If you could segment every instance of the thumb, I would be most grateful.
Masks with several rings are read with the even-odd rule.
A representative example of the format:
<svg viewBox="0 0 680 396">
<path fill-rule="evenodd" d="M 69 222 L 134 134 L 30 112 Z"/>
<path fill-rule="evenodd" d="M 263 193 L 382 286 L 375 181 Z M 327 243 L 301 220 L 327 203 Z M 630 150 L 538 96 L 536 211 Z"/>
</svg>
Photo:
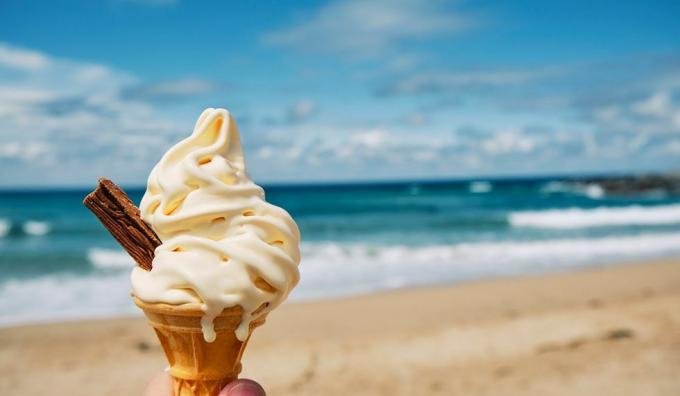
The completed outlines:
<svg viewBox="0 0 680 396">
<path fill-rule="evenodd" d="M 218 396 L 267 396 L 262 386 L 253 380 L 247 379 L 239 379 L 230 383 L 220 392 Z"/>
</svg>

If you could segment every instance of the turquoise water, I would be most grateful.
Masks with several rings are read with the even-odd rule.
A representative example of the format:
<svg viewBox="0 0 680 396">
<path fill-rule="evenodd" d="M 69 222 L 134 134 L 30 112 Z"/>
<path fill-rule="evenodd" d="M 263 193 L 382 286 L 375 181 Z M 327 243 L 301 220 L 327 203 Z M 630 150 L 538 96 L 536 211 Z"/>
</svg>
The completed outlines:
<svg viewBox="0 0 680 396">
<path fill-rule="evenodd" d="M 680 254 L 680 199 L 661 195 L 630 197 L 609 197 L 596 184 L 587 188 L 571 186 L 553 179 L 483 182 L 446 182 L 316 186 L 275 186 L 266 188 L 267 200 L 287 209 L 298 222 L 303 236 L 302 282 L 291 297 L 301 299 L 360 293 L 392 288 L 423 285 L 516 274 L 559 270 L 580 266 L 601 265 L 616 262 Z M 8 191 L 0 193 L 0 324 L 88 316 L 110 316 L 134 311 L 129 302 L 129 272 L 133 264 L 89 211 L 82 206 L 82 200 L 88 191 Z M 139 202 L 143 190 L 128 190 L 133 201 Z"/>
</svg>

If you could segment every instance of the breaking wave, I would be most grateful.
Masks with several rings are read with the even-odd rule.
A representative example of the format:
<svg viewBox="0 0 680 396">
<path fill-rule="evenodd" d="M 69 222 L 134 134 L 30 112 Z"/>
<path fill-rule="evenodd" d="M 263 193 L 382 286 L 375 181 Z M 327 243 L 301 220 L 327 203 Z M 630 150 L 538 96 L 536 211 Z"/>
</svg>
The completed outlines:
<svg viewBox="0 0 680 396">
<path fill-rule="evenodd" d="M 29 220 L 22 222 L 12 222 L 10 219 L 0 218 L 0 238 L 11 236 L 42 236 L 48 234 L 52 228 L 50 223 L 45 221 Z"/>
<path fill-rule="evenodd" d="M 610 226 L 629 226 L 644 225 L 648 226 L 678 224 L 680 223 L 680 204 L 652 206 L 604 207 L 589 209 L 576 208 L 534 211 L 520 211 L 509 214 L 508 220 L 511 225 L 517 227 L 529 227 L 553 229 L 568 229 Z"/>
<path fill-rule="evenodd" d="M 88 256 L 88 260 L 94 267 L 102 269 L 117 268 L 121 268 L 132 269 L 135 264 L 134 260 L 125 252 L 120 249 L 116 250 L 110 249 L 93 248 L 88 250 L 87 254 Z"/>
<path fill-rule="evenodd" d="M 493 277 L 564 270 L 586 266 L 663 257 L 680 254 L 680 233 L 664 233 L 590 239 L 585 238 L 519 241 L 480 242 L 445 245 L 415 246 L 399 245 L 345 244 L 330 242 L 303 244 L 303 258 L 300 268 L 302 274 L 301 282 L 291 295 L 292 300 L 306 300 L 368 293 L 388 289 L 457 282 Z M 0 326 L 29 322 L 112 316 L 138 313 L 130 299 L 130 270 L 134 264 L 127 254 L 121 250 L 91 249 L 88 255 L 91 265 L 100 270 L 81 275 L 56 274 L 27 279 L 12 279 L 0 284 Z"/>
</svg>

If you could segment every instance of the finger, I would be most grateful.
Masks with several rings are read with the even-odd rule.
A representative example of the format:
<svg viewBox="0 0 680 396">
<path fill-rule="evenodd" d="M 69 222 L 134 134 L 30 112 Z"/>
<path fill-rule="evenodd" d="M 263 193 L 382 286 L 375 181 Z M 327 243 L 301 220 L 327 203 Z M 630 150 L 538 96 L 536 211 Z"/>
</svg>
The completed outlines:
<svg viewBox="0 0 680 396">
<path fill-rule="evenodd" d="M 264 389 L 256 382 L 252 380 L 248 379 L 239 379 L 230 383 L 220 392 L 218 396 L 266 396 Z"/>
<path fill-rule="evenodd" d="M 167 372 L 160 372 L 154 376 L 148 385 L 144 393 L 144 396 L 172 396 L 173 392 L 172 386 L 172 382 L 171 378 Z"/>
</svg>

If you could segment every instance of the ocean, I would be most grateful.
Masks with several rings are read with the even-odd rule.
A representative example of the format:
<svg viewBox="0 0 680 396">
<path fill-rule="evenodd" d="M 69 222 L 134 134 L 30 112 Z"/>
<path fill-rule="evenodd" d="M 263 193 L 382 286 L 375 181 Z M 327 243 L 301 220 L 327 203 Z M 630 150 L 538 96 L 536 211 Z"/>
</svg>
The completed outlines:
<svg viewBox="0 0 680 396">
<path fill-rule="evenodd" d="M 657 193 L 637 196 L 608 196 L 598 184 L 579 186 L 552 179 L 523 179 L 490 181 L 424 182 L 302 186 L 273 186 L 266 188 L 267 200 L 287 209 L 298 222 L 303 236 L 300 284 L 290 296 L 294 301 L 360 294 L 389 289 L 452 283 L 494 277 L 555 271 L 680 255 L 680 198 Z M 138 314 L 129 297 L 130 288 L 129 275 L 133 262 L 81 202 L 88 191 L 0 191 L 0 325 L 34 322 Z M 134 202 L 139 202 L 144 190 L 127 190 Z"/>
</svg>

